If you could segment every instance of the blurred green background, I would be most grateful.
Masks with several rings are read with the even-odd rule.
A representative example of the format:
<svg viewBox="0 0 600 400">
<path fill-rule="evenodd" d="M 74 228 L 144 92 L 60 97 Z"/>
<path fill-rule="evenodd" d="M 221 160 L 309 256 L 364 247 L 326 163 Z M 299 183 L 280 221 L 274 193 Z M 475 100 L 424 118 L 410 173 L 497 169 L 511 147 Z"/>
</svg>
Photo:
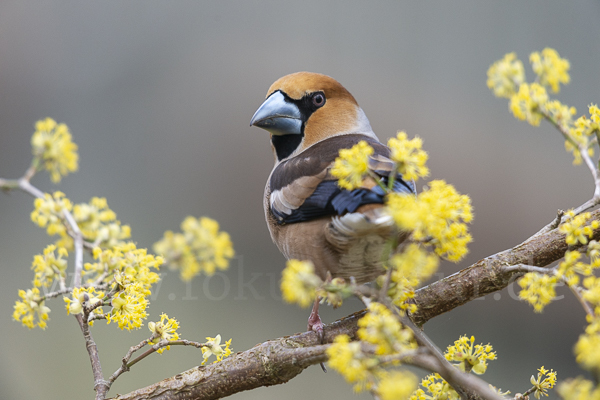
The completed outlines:
<svg viewBox="0 0 600 400">
<path fill-rule="evenodd" d="M 527 62 L 529 53 L 551 46 L 572 63 L 572 83 L 560 91 L 559 99 L 583 112 L 591 102 L 600 102 L 600 4 L 597 0 L 579 1 L 416 2 L 302 1 L 168 1 L 37 2 L 4 0 L 0 5 L 0 177 L 19 178 L 30 164 L 30 139 L 35 121 L 48 116 L 68 124 L 80 149 L 80 170 L 55 187 L 43 173 L 32 182 L 45 191 L 63 190 L 73 202 L 87 201 L 93 196 L 105 196 L 120 220 L 132 226 L 133 237 L 140 247 L 150 247 L 168 229 L 176 230 L 185 215 L 209 215 L 231 234 L 237 254 L 230 269 L 209 279 L 200 276 L 187 286 L 169 271 L 151 299 L 150 318 L 156 320 L 162 311 L 180 320 L 182 337 L 199 340 L 219 333 L 226 339 L 232 337 L 234 350 L 241 351 L 267 339 L 303 331 L 309 311 L 281 302 L 278 284 L 284 260 L 269 238 L 262 211 L 262 187 L 274 163 L 267 133 L 248 124 L 273 80 L 301 69 L 335 76 L 355 96 L 383 141 L 402 130 L 421 136 L 430 155 L 431 179 L 444 179 L 472 197 L 475 213 L 471 253 L 459 264 L 443 264 L 439 276 L 446 276 L 483 257 L 514 246 L 554 218 L 556 210 L 577 206 L 592 196 L 593 182 L 584 167 L 573 167 L 559 134 L 546 124 L 536 129 L 508 114 L 506 100 L 494 98 L 485 85 L 489 64 L 514 50 L 525 63 L 529 81 L 534 78 Z M 83 340 L 75 321 L 66 315 L 62 299 L 53 300 L 48 330 L 29 330 L 10 320 L 18 289 L 31 287 L 31 260 L 51 241 L 29 219 L 33 199 L 19 192 L 0 194 L 0 327 L 0 398 L 92 399 L 92 376 Z M 499 359 L 492 362 L 485 376 L 491 383 L 514 392 L 527 390 L 530 377 L 541 365 L 557 370 L 559 380 L 582 373 L 573 360 L 572 347 L 585 324 L 583 312 L 567 291 L 542 314 L 535 314 L 508 289 L 431 320 L 424 328 L 442 349 L 465 333 L 494 346 Z M 324 399 L 353 397 L 352 390 L 335 371 L 323 374 L 317 365 L 285 385 L 238 394 L 235 399 Z M 147 359 L 117 381 L 110 393 L 126 393 L 200 364 L 201 352 L 190 348 L 177 348 Z M 148 329 L 122 333 L 116 326 L 97 323 L 93 330 L 106 377 L 116 370 L 127 348 L 148 336 Z M 323 307 L 322 316 L 327 323 L 362 308 L 357 301 L 349 301 L 339 310 Z"/>
</svg>

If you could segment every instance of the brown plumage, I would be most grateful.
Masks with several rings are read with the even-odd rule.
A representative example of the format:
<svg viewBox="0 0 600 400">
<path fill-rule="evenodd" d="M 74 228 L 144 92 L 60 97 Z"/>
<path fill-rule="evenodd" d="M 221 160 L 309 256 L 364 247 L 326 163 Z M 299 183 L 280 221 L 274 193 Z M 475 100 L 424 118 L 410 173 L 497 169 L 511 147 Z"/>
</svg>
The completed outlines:
<svg viewBox="0 0 600 400">
<path fill-rule="evenodd" d="M 362 110 L 352 95 L 334 79 L 320 74 L 300 72 L 280 78 L 270 87 L 265 101 L 252 118 L 251 125 L 258 126 L 271 132 L 271 141 L 275 156 L 275 165 L 265 187 L 264 207 L 267 222 L 272 239 L 286 258 L 312 261 L 319 276 L 324 280 L 329 275 L 348 279 L 352 277 L 359 283 L 371 281 L 382 272 L 382 252 L 392 230 L 391 218 L 382 212 L 384 194 L 372 178 L 365 179 L 361 188 L 350 191 L 340 188 L 329 171 L 340 149 L 349 148 L 361 141 L 367 141 L 375 151 L 369 161 L 369 168 L 386 180 L 393 166 L 388 148 L 379 142 Z M 393 190 L 410 194 L 414 193 L 414 186 L 397 175 Z M 308 326 L 322 334 L 322 325 L 318 317 L 316 301 Z"/>
</svg>

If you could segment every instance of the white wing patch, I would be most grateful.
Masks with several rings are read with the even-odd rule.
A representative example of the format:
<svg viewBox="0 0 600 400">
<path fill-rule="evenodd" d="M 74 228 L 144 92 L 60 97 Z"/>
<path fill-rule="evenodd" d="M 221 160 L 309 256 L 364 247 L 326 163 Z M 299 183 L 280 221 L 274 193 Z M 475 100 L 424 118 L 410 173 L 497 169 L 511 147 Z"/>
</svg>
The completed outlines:
<svg viewBox="0 0 600 400">
<path fill-rule="evenodd" d="M 270 198 L 270 204 L 271 208 L 285 214 L 289 215 L 303 204 L 306 199 L 312 195 L 317 187 L 326 175 L 327 171 L 325 169 L 323 172 L 315 176 L 307 176 L 296 179 L 291 183 L 284 187 L 271 193 Z"/>
</svg>

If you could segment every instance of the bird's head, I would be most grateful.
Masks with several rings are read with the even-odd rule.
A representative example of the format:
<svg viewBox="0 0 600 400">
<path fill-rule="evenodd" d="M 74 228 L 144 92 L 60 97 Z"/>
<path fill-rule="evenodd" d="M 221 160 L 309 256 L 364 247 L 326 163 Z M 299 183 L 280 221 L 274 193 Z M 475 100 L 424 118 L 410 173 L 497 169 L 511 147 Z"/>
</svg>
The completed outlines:
<svg viewBox="0 0 600 400">
<path fill-rule="evenodd" d="M 333 136 L 355 133 L 360 133 L 375 137 L 368 120 L 354 98 L 341 84 L 331 77 L 321 74 L 305 72 L 298 72 L 283 77 L 274 82 L 269 89 L 265 100 L 252 117 L 251 125 L 260 127 L 270 132 L 277 161 L 285 159 L 302 151 L 313 144 Z"/>
</svg>

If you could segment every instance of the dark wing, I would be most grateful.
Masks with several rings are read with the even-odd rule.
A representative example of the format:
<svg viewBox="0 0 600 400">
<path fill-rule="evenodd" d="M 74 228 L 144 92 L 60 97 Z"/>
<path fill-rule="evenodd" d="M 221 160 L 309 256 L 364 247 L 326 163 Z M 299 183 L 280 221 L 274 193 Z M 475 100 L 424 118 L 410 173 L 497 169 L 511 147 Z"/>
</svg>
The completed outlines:
<svg viewBox="0 0 600 400">
<path fill-rule="evenodd" d="M 383 183 L 387 184 L 389 173 L 393 167 L 393 162 L 388 158 L 389 152 L 388 148 L 368 136 L 360 135 L 344 135 L 325 140 L 311 147 L 298 156 L 282 163 L 274 170 L 270 180 L 270 209 L 279 224 L 302 222 L 326 216 L 342 215 L 356 211 L 360 206 L 368 204 L 383 204 L 385 192 L 371 179 L 368 187 L 356 189 L 350 191 L 340 188 L 336 179 L 329 174 L 329 169 L 342 148 L 349 148 L 363 140 L 367 141 L 375 150 L 369 161 L 369 166 L 372 171 L 383 178 Z M 394 191 L 410 194 L 415 192 L 413 184 L 403 180 L 401 175 L 396 175 L 394 183 Z"/>
</svg>

